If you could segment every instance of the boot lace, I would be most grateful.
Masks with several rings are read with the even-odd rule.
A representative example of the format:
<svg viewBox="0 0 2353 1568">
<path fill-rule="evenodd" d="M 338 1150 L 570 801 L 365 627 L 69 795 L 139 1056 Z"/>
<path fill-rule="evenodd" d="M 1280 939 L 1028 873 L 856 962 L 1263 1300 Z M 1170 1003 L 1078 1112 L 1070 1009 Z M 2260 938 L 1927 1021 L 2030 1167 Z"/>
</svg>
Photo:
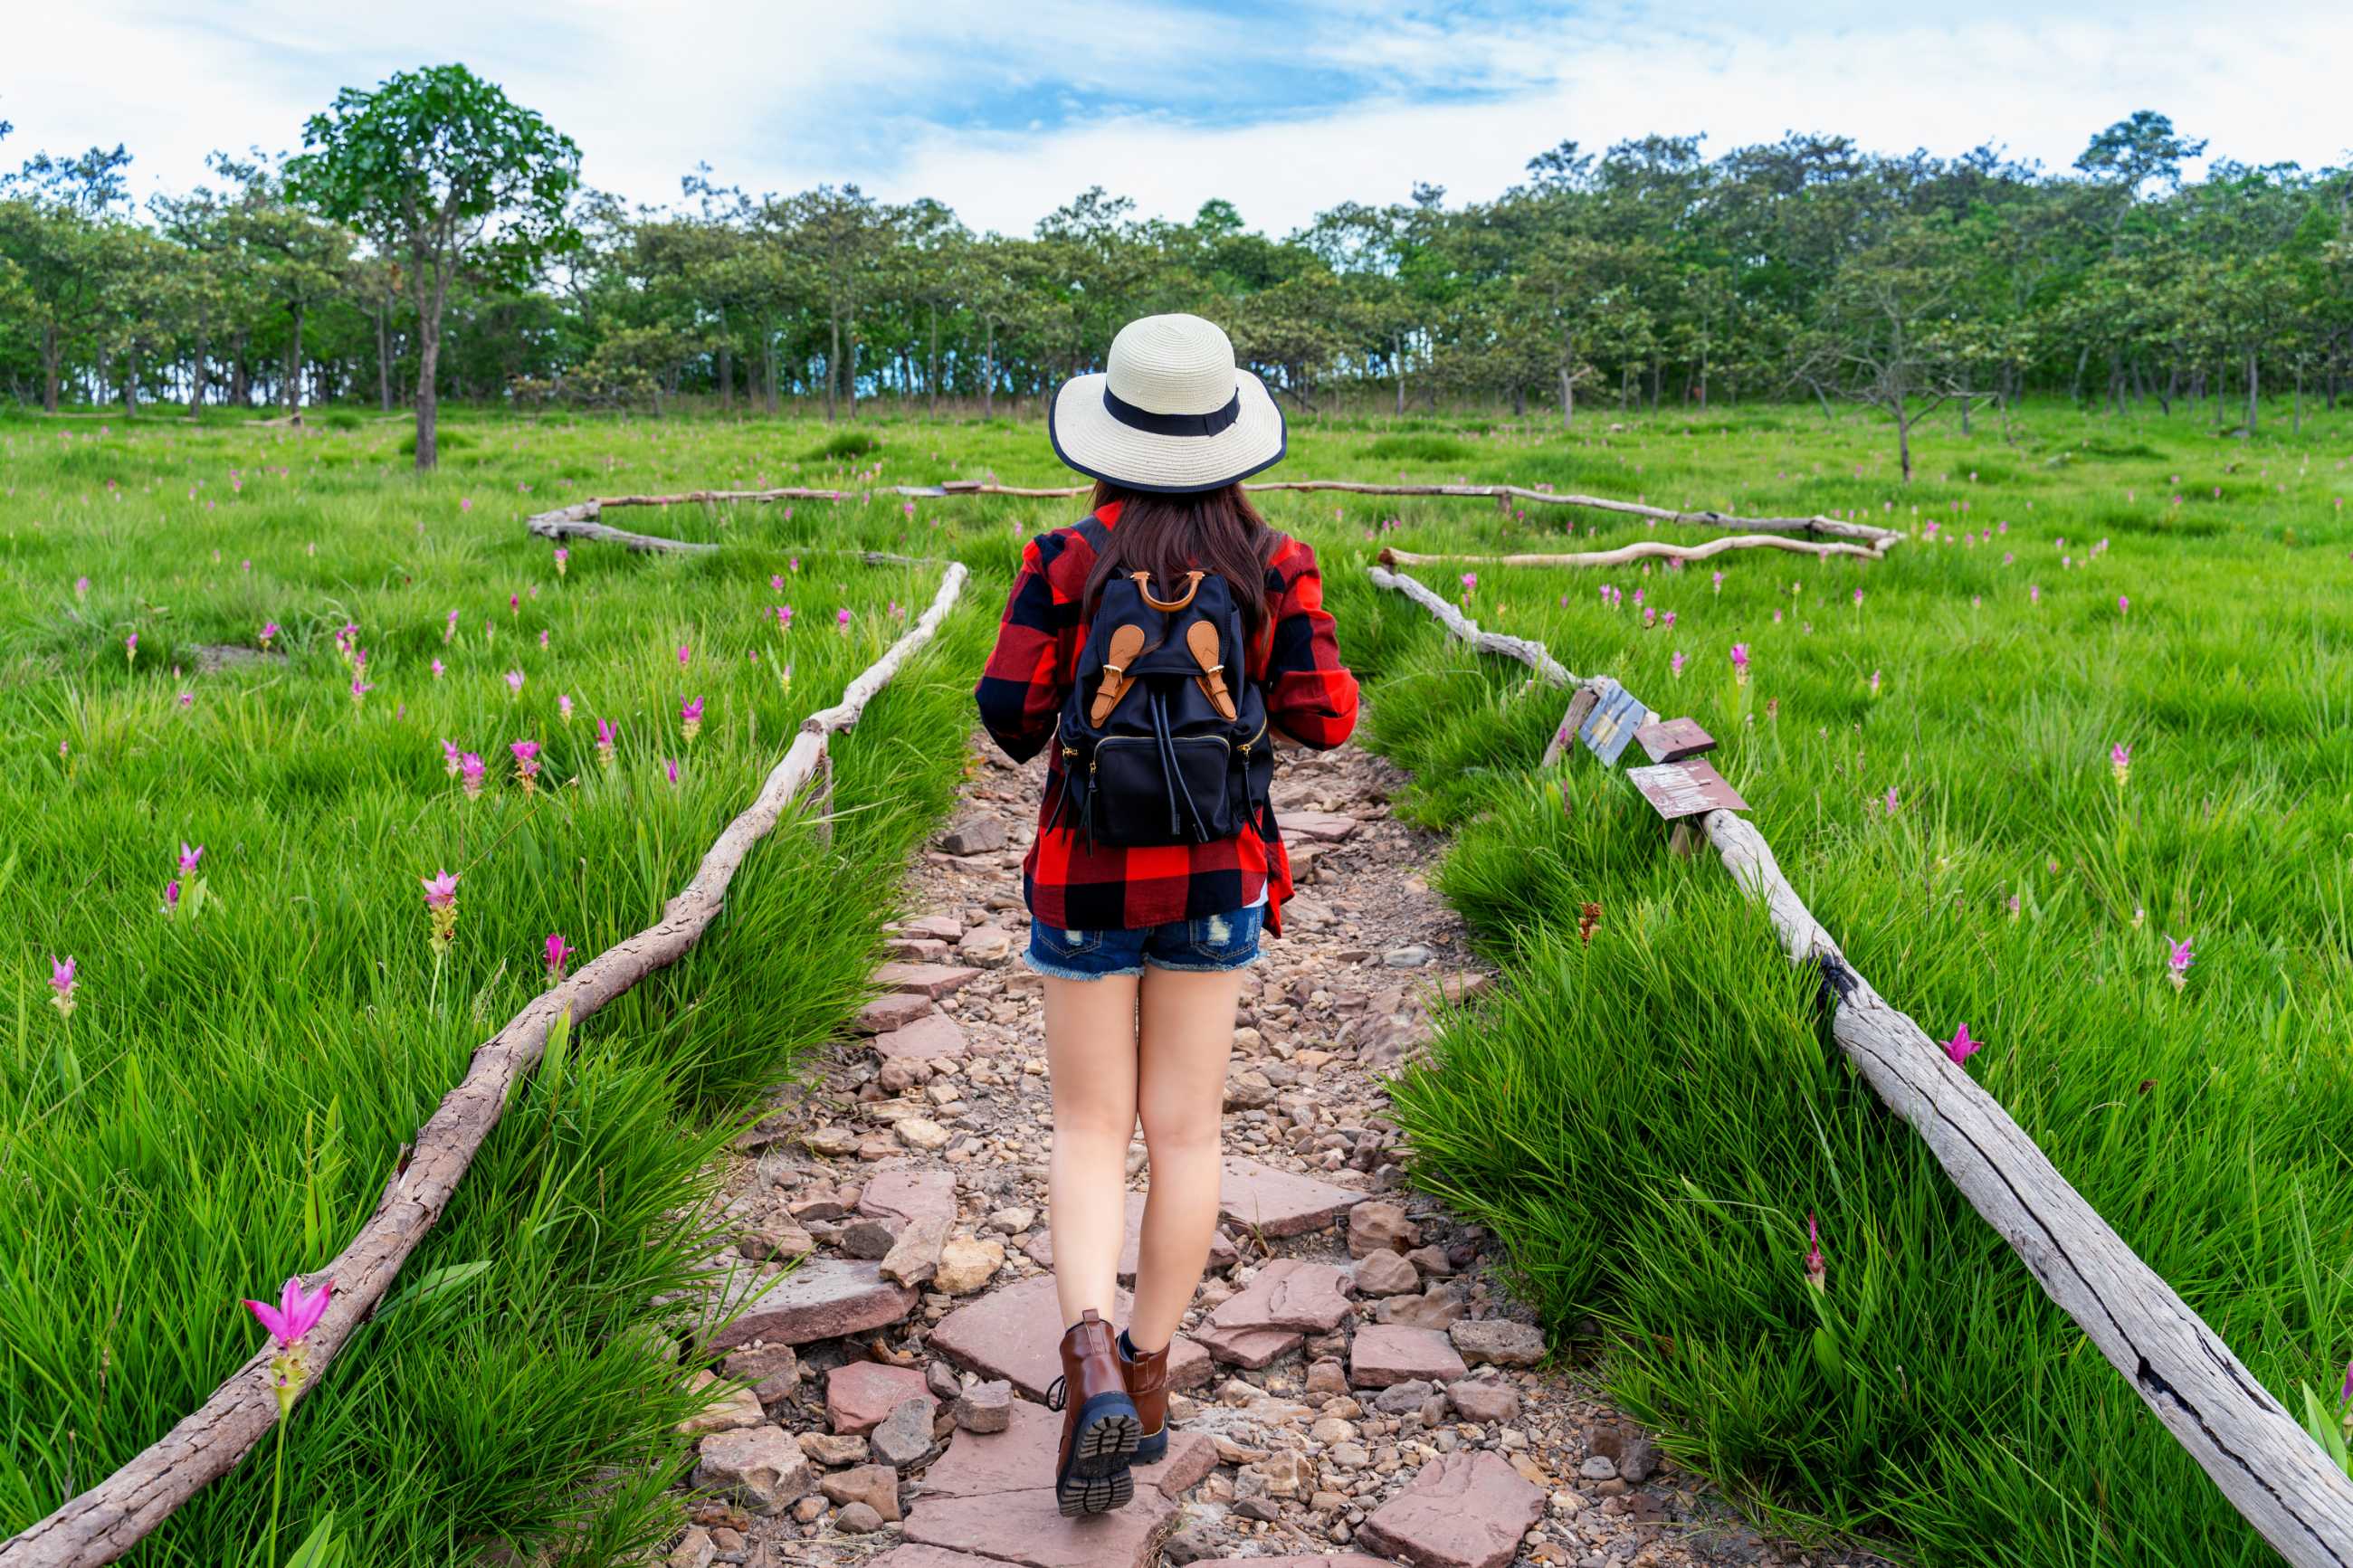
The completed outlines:
<svg viewBox="0 0 2353 1568">
<path fill-rule="evenodd" d="M 1049 1386 L 1046 1396 L 1046 1405 L 1050 1410 L 1059 1412 L 1065 1408 L 1067 1402 L 1067 1377 L 1058 1375 Z"/>
</svg>

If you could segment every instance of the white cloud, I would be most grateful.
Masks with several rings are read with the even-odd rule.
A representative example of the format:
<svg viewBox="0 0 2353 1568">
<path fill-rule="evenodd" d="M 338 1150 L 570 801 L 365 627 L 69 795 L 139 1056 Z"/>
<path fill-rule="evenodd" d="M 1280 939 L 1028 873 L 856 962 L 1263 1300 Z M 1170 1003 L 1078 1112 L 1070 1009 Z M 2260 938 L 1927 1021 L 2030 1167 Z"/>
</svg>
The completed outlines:
<svg viewBox="0 0 2353 1568">
<path fill-rule="evenodd" d="M 1146 212 L 1186 216 L 1212 195 L 1233 199 L 1251 223 L 1282 232 L 1338 200 L 1399 201 L 1417 179 L 1482 198 L 1515 181 L 1528 157 L 1567 137 L 1594 148 L 1644 132 L 1706 132 L 1710 153 L 1796 131 L 1844 132 L 1874 150 L 1957 153 L 1987 140 L 2063 167 L 2099 127 L 2149 107 L 2238 160 L 2323 163 L 2348 156 L 2341 85 L 2353 71 L 2353 21 L 2313 4 L 2274 6 L 2257 29 L 2179 2 L 2062 19 L 2003 0 L 1946 19 L 1841 1 L 1780 14 L 1725 0 L 1664 14 L 1608 0 L 1565 18 L 1529 14 L 1476 19 L 1388 0 L 1311 0 L 1276 25 L 1101 0 L 862 0 L 855 6 L 712 0 L 670 6 L 639 0 L 417 0 L 395 12 L 275 0 L 164 9 L 160 0 L 105 0 L 23 12 L 12 24 L 0 115 L 18 123 L 5 153 L 129 142 L 141 190 L 192 184 L 210 147 L 286 149 L 334 91 L 428 59 L 465 59 L 580 141 L 588 181 L 640 201 L 669 202 L 697 161 L 754 192 L 850 179 L 886 197 L 938 196 L 976 226 L 1019 231 L 1088 184 L 1134 195 Z M 1286 69 L 1335 72 L 1371 84 L 1360 101 L 1303 110 L 1260 104 L 1242 84 Z M 1173 108 L 1056 127 L 1063 101 L 1107 97 Z M 976 91 L 997 110 L 1034 94 L 1041 131 L 972 124 Z"/>
</svg>

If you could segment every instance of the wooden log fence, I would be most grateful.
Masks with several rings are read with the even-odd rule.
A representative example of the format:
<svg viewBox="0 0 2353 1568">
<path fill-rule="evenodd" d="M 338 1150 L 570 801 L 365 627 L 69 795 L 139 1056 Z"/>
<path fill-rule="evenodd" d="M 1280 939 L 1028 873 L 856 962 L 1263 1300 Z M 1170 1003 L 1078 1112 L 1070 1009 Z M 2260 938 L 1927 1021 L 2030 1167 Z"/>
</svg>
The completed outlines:
<svg viewBox="0 0 2353 1568">
<path fill-rule="evenodd" d="M 1663 541 L 1638 541 L 1612 551 L 1480 558 L 1383 551 L 1384 563 L 1409 565 L 1441 560 L 1483 559 L 1495 565 L 1609 566 L 1647 558 L 1701 560 L 1733 550 L 1767 548 L 1819 555 L 1877 559 L 1905 536 L 1897 531 L 1819 515 L 1799 518 L 1747 518 L 1710 510 L 1683 511 L 1611 499 L 1505 485 L 1421 485 L 1308 479 L 1245 483 L 1244 491 L 1334 492 L 1357 495 L 1482 499 L 1593 510 L 1671 523 L 1745 532 L 1688 547 Z M 795 487 L 744 490 L 709 490 L 594 498 L 527 519 L 532 532 L 552 539 L 580 538 L 616 543 L 636 551 L 700 552 L 719 547 L 637 533 L 601 523 L 601 512 L 607 509 L 696 504 L 758 504 L 810 500 L 839 502 L 875 493 L 913 498 L 998 496 L 1023 499 L 1064 499 L 1089 495 L 1092 487 L 1015 487 L 977 480 L 954 480 L 932 486 L 893 485 L 858 491 Z"/>
<path fill-rule="evenodd" d="M 1819 973 L 1833 1039 L 1880 1099 L 1920 1135 L 1949 1178 L 2240 1512 L 2294 1568 L 2346 1568 L 2353 1563 L 2353 1483 L 2220 1338 L 2068 1183 L 1995 1099 L 1956 1065 L 1911 1017 L 1887 1003 L 1852 965 L 1788 882 L 1760 831 L 1733 812 L 1715 810 L 1697 819 L 1727 871 L 1759 900 L 1792 963 Z M 1540 644 L 1476 633 L 1445 601 L 1410 577 L 1373 568 L 1376 584 L 1403 592 L 1481 650 L 1515 658 L 1540 671 L 1560 668 Z"/>
<path fill-rule="evenodd" d="M 419 1130 L 413 1151 L 396 1167 L 374 1214 L 332 1261 L 306 1279 L 307 1289 L 332 1278 L 337 1288 L 325 1315 L 308 1337 L 308 1392 L 380 1301 L 411 1252 L 442 1214 L 521 1081 L 540 1061 L 552 1028 L 567 1016 L 575 1027 L 652 973 L 685 957 L 719 913 L 744 858 L 828 763 L 828 736 L 854 727 L 867 704 L 937 632 L 961 595 L 967 568 L 950 563 L 929 608 L 876 661 L 849 682 L 837 704 L 809 715 L 749 806 L 724 827 L 658 922 L 610 947 L 535 997 L 474 1053 L 467 1071 Z M 198 1408 L 119 1470 L 0 1546 L 0 1568 L 90 1568 L 118 1560 L 202 1488 L 235 1468 L 279 1420 L 264 1350 L 246 1362 Z"/>
</svg>

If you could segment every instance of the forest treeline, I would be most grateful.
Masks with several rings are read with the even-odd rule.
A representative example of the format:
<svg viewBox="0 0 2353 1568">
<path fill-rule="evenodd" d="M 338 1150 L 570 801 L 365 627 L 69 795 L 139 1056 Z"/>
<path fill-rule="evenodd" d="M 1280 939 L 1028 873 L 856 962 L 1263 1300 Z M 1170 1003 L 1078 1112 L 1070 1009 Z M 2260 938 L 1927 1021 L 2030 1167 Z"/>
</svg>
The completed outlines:
<svg viewBox="0 0 2353 1568">
<path fill-rule="evenodd" d="M 697 170 L 670 206 L 636 206 L 578 184 L 572 144 L 460 68 L 440 68 L 342 97 L 293 158 L 215 156 L 204 187 L 133 205 L 123 149 L 33 157 L 0 183 L 0 386 L 24 403 L 429 403 L 436 396 L 661 412 L 682 398 L 774 412 L 790 404 L 848 418 L 876 396 L 996 412 L 1096 363 L 1120 323 L 1145 311 L 1193 309 L 1227 325 L 1240 354 L 1299 411 L 1505 406 L 1572 420 L 1581 404 L 1673 405 L 1761 396 L 1861 401 L 1885 410 L 1907 448 L 1911 425 L 1933 410 L 2004 408 L 2023 393 L 2202 407 L 2219 421 L 2254 425 L 2265 393 L 2336 400 L 2353 378 L 2353 170 L 2211 162 L 2197 180 L 2183 173 L 2206 149 L 2150 111 L 2100 131 L 2071 169 L 2056 173 L 1983 149 L 1958 158 L 1872 153 L 1845 137 L 1801 135 L 1704 157 L 1698 137 L 1649 136 L 1591 153 L 1568 142 L 1529 161 L 1524 180 L 1493 201 L 1455 203 L 1430 184 L 1386 207 L 1343 203 L 1282 238 L 1253 231 L 1229 203 L 1211 200 L 1187 223 L 1145 217 L 1104 188 L 1088 190 L 1020 236 L 973 232 L 944 200 L 885 203 L 848 184 L 754 197 Z M 475 113 L 484 102 L 520 117 L 531 144 L 485 143 L 491 157 L 535 164 L 529 246 L 501 243 L 522 207 L 489 199 L 462 213 L 438 261 L 385 214 L 402 194 L 364 188 L 385 166 L 334 138 L 423 136 L 434 114 Z M 416 89 L 396 124 L 375 124 L 400 83 Z"/>
</svg>

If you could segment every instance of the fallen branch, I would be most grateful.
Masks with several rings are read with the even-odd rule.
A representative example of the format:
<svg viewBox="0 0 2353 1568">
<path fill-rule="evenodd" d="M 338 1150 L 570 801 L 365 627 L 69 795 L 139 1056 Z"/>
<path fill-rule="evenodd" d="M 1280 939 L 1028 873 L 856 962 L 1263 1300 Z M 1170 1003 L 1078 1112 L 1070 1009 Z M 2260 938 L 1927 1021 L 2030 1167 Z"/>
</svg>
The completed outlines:
<svg viewBox="0 0 2353 1568">
<path fill-rule="evenodd" d="M 1699 819 L 1728 871 L 1763 903 L 1792 963 L 1818 969 L 1831 1006 L 1832 1037 L 1883 1102 L 1912 1126 L 1978 1213 L 2003 1237 L 2054 1302 L 2070 1316 L 2238 1510 L 2288 1562 L 2301 1568 L 2341 1568 L 2353 1562 L 2353 1484 L 2211 1330 L 2106 1224 L 2000 1106 L 1906 1015 L 1890 1006 L 1854 969 L 1788 883 L 1759 830 L 1733 813 L 1717 811 Z"/>
<path fill-rule="evenodd" d="M 1554 685 L 1571 686 L 1579 679 L 1554 660 L 1540 642 L 1482 630 L 1454 606 L 1411 576 L 1374 567 L 1367 569 L 1376 585 L 1400 592 L 1430 611 L 1455 637 L 1481 651 L 1515 659 L 1530 667 L 1535 678 Z"/>
<path fill-rule="evenodd" d="M 1637 541 L 1612 550 L 1566 553 L 1529 553 L 1486 556 L 1446 552 L 1420 554 L 1386 547 L 1377 557 L 1386 565 L 1414 565 L 1454 562 L 1493 566 L 1600 567 L 1621 565 L 1650 557 L 1693 563 L 1735 550 L 1768 549 L 1828 557 L 1847 556 L 1868 560 L 1882 559 L 1888 545 L 1902 535 L 1892 534 L 1873 547 L 1848 542 L 1803 540 L 1778 534 L 1745 534 L 1722 537 L 1692 546 L 1654 540 Z"/>
<path fill-rule="evenodd" d="M 2052 1300 L 2073 1319 L 2245 1519 L 2295 1568 L 2353 1568 L 2353 1484 L 2196 1313 L 2109 1226 L 1992 1097 L 1951 1062 L 1912 1018 L 1892 1007 L 1856 973 L 1787 880 L 1759 830 L 1732 812 L 1715 811 L 1698 818 L 1729 872 L 1760 900 L 1792 963 L 1817 969 L 1831 1005 L 1831 1037 L 1880 1098 L 1913 1127 L 1972 1206 L 2010 1245 Z M 1375 584 L 1405 592 L 1462 637 L 1461 615 L 1413 578 L 1370 568 Z M 1478 636 L 1473 646 L 1527 662 L 1550 658 L 1540 645 Z"/>
<path fill-rule="evenodd" d="M 384 1295 L 414 1247 L 441 1215 L 519 1083 L 540 1061 L 551 1027 L 567 1015 L 576 1026 L 653 973 L 684 957 L 720 912 L 733 876 L 751 847 L 768 834 L 828 759 L 828 735 L 854 727 L 864 708 L 914 652 L 929 643 L 956 602 L 967 574 L 962 564 L 951 563 L 927 611 L 879 659 L 849 682 L 838 704 L 809 715 L 751 805 L 723 829 L 658 922 L 614 945 L 533 999 L 474 1054 L 467 1071 L 417 1132 L 413 1156 L 392 1175 L 375 1213 L 337 1257 L 305 1283 L 331 1278 L 337 1287 L 326 1314 L 308 1338 L 311 1388 Z M 263 1352 L 256 1352 L 195 1411 L 110 1477 L 0 1546 L 0 1568 L 91 1568 L 116 1561 L 206 1485 L 233 1468 L 279 1419 Z"/>
<path fill-rule="evenodd" d="M 618 544 L 634 551 L 648 552 L 705 553 L 718 550 L 717 545 L 633 532 L 606 525 L 596 520 L 602 506 L 614 503 L 590 500 L 565 508 L 538 514 L 526 520 L 526 526 L 533 534 L 554 541 L 577 538 Z"/>
<path fill-rule="evenodd" d="M 1605 498 L 1548 491 L 1511 485 L 1424 485 L 1309 479 L 1245 482 L 1244 491 L 1329 491 L 1360 495 L 1501 500 L 1599 510 L 1677 524 L 1858 541 L 1880 552 L 1904 536 L 1899 531 L 1820 515 L 1787 518 L 1746 518 L 1711 510 L 1683 511 Z M 1022 499 L 1065 499 L 1090 495 L 1092 486 L 1028 488 L 978 480 L 951 480 L 936 485 L 874 486 L 856 491 L 797 488 L 749 490 L 700 490 L 664 495 L 630 495 L 593 500 L 542 517 L 552 519 L 580 512 L 584 521 L 593 521 L 605 508 L 741 502 L 757 504 L 797 500 L 847 500 L 862 494 L 888 494 L 912 498 L 997 496 Z"/>
</svg>

